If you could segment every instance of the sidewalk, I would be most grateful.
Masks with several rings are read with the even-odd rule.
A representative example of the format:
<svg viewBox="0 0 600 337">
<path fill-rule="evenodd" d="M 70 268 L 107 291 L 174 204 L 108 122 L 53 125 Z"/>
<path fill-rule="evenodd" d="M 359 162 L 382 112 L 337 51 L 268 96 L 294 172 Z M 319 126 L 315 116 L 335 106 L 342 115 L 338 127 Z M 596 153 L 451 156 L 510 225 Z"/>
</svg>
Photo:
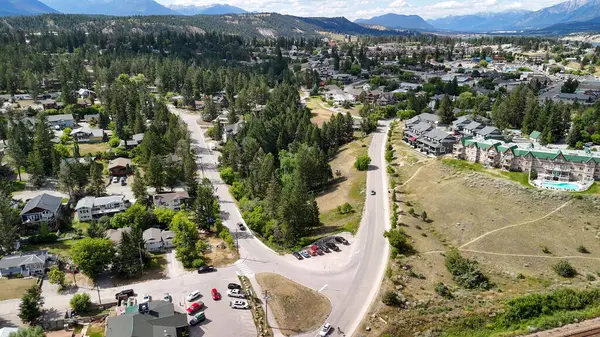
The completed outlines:
<svg viewBox="0 0 600 337">
<path fill-rule="evenodd" d="M 277 327 L 278 326 L 273 314 L 269 307 L 268 307 L 266 312 L 268 323 L 273 331 L 273 337 L 285 337 Z M 253 288 L 257 295 L 261 300 L 264 308 L 265 300 L 263 299 L 264 295 L 263 291 L 258 282 L 254 276 L 248 278 L 252 284 Z"/>
</svg>

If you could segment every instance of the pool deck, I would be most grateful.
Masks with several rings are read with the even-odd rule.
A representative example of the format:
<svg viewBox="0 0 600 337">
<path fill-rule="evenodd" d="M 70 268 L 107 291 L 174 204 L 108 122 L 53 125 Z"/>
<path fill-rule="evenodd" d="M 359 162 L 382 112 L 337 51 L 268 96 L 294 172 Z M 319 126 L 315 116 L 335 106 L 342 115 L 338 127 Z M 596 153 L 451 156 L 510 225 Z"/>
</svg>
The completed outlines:
<svg viewBox="0 0 600 337">
<path fill-rule="evenodd" d="M 533 185 L 538 188 L 558 191 L 567 192 L 582 192 L 590 188 L 593 184 L 584 185 L 580 183 L 576 182 L 567 182 L 544 180 L 534 180 L 529 182 Z M 574 188 L 569 188 L 565 186 L 571 186 Z"/>
</svg>

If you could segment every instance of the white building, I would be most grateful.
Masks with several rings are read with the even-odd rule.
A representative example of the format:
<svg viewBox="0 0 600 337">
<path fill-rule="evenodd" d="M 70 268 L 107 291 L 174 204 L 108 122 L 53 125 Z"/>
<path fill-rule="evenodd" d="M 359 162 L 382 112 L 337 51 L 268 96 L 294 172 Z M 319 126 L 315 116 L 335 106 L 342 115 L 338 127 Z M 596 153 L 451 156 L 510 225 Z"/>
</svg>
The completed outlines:
<svg viewBox="0 0 600 337">
<path fill-rule="evenodd" d="M 157 228 L 149 228 L 143 232 L 143 237 L 145 244 L 146 249 L 150 252 L 155 252 L 174 247 L 173 240 L 175 236 L 175 232 L 165 230 L 161 230 Z"/>
<path fill-rule="evenodd" d="M 106 215 L 110 215 L 124 211 L 128 208 L 129 201 L 124 199 L 124 195 L 112 195 L 114 196 L 98 197 L 92 197 L 90 196 L 82 198 L 77 204 L 75 208 L 77 212 L 77 215 L 80 221 L 88 221 Z"/>
</svg>

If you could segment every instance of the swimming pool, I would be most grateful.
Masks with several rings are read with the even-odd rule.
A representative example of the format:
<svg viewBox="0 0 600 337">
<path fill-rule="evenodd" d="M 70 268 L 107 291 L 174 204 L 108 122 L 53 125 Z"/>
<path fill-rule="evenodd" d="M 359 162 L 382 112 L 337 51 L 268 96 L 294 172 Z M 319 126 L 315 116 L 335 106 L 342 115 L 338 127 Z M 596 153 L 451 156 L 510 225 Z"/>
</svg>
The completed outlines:
<svg viewBox="0 0 600 337">
<path fill-rule="evenodd" d="M 547 181 L 543 181 L 541 185 L 545 188 L 564 190 L 569 191 L 578 191 L 581 189 L 580 188 L 579 184 L 575 183 L 563 182 Z"/>
</svg>

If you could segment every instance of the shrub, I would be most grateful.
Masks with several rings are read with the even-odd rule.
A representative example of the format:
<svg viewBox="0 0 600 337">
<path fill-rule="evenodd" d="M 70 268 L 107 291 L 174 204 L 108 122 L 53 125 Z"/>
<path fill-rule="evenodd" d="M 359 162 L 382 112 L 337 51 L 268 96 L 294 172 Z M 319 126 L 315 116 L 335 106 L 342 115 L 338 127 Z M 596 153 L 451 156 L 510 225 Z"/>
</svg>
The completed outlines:
<svg viewBox="0 0 600 337">
<path fill-rule="evenodd" d="M 477 261 L 467 259 L 461 256 L 457 250 L 452 250 L 446 254 L 445 265 L 448 270 L 457 284 L 468 289 L 488 289 L 492 287 L 492 284 L 486 275 L 481 270 L 477 262 Z"/>
<path fill-rule="evenodd" d="M 590 252 L 585 246 L 581 245 L 578 248 L 577 246 L 577 251 L 580 253 L 585 254 L 589 254 Z"/>
<path fill-rule="evenodd" d="M 70 301 L 70 305 L 73 310 L 80 313 L 85 312 L 86 312 L 90 309 L 91 303 L 90 296 L 86 293 L 78 293 L 74 295 Z"/>
<path fill-rule="evenodd" d="M 396 306 L 400 304 L 400 302 L 397 295 L 394 291 L 389 290 L 384 293 L 382 297 L 382 301 L 385 305 L 392 306 Z"/>
<path fill-rule="evenodd" d="M 368 155 L 364 154 L 357 157 L 357 158 L 354 165 L 356 169 L 360 171 L 364 171 L 368 169 L 368 165 L 370 164 L 371 160 L 371 159 Z"/>
<path fill-rule="evenodd" d="M 546 254 L 551 254 L 551 251 L 547 248 L 549 247 L 544 246 L 542 249 L 542 252 Z"/>
<path fill-rule="evenodd" d="M 437 283 L 435 287 L 435 292 L 439 295 L 446 298 L 451 298 L 452 296 L 452 294 L 450 290 L 444 283 L 440 282 L 441 283 Z"/>
<path fill-rule="evenodd" d="M 247 193 L 247 191 L 245 187 L 241 182 L 235 181 L 230 187 L 229 189 L 231 193 L 236 200 L 241 200 Z"/>
<path fill-rule="evenodd" d="M 591 281 L 595 281 L 596 279 L 596 277 L 591 273 L 587 273 L 586 278 L 587 280 L 591 282 Z"/>
<path fill-rule="evenodd" d="M 400 252 L 412 252 L 413 248 L 410 244 L 406 235 L 402 229 L 396 230 L 384 231 L 384 236 L 389 240 L 390 246 L 396 248 Z"/>
<path fill-rule="evenodd" d="M 353 208 L 352 205 L 347 202 L 342 205 L 338 205 L 337 208 L 337 212 L 340 214 L 348 214 L 353 212 Z"/>
<path fill-rule="evenodd" d="M 426 212 L 424 210 L 421 215 L 422 220 L 425 221 L 427 220 L 428 216 Z"/>
<path fill-rule="evenodd" d="M 564 261 L 564 260 L 559 262 L 552 267 L 555 272 L 562 277 L 571 278 L 577 275 L 577 272 L 573 266 L 567 261 Z"/>
<path fill-rule="evenodd" d="M 115 148 L 119 146 L 120 144 L 120 139 L 116 137 L 114 137 L 110 139 L 108 143 L 111 148 Z"/>
<path fill-rule="evenodd" d="M 232 168 L 230 167 L 226 167 L 221 170 L 220 171 L 220 176 L 227 185 L 231 185 L 234 183 L 235 179 L 235 174 Z"/>
</svg>

